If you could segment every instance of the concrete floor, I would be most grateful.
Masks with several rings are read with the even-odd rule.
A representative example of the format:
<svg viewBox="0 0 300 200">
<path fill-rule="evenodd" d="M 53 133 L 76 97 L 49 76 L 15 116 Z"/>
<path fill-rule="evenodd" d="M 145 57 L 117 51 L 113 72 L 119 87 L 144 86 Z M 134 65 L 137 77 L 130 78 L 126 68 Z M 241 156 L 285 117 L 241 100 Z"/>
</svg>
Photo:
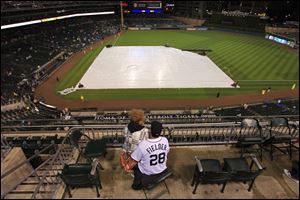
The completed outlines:
<svg viewBox="0 0 300 200">
<path fill-rule="evenodd" d="M 239 199 L 243 198 L 250 199 L 298 199 L 299 195 L 299 184 L 283 175 L 283 169 L 291 169 L 291 162 L 287 156 L 277 152 L 274 161 L 270 161 L 269 153 L 264 152 L 262 165 L 267 169 L 257 178 L 251 191 L 247 191 L 248 185 L 241 183 L 229 182 L 226 186 L 224 193 L 220 192 L 222 186 L 215 184 L 199 185 L 195 195 L 192 194 L 193 188 L 191 184 L 194 171 L 195 161 L 194 156 L 198 155 L 201 159 L 206 158 L 218 159 L 223 163 L 223 157 L 238 157 L 240 154 L 238 149 L 232 146 L 217 145 L 213 146 L 201 146 L 179 147 L 172 147 L 168 156 L 168 166 L 174 169 L 174 174 L 166 180 L 170 193 L 169 195 L 163 183 L 147 193 L 148 198 L 173 199 L 225 199 Z M 119 161 L 120 148 L 110 148 L 106 157 L 100 160 L 105 170 L 100 171 L 100 175 L 103 187 L 100 191 L 100 199 L 145 199 L 144 191 L 134 191 L 131 187 L 133 178 L 122 170 Z M 96 198 L 96 192 L 95 188 L 78 188 L 70 190 L 74 198 L 87 199 Z M 299 152 L 293 152 L 293 159 L 299 159 Z M 70 198 L 66 192 L 63 198 Z"/>
</svg>

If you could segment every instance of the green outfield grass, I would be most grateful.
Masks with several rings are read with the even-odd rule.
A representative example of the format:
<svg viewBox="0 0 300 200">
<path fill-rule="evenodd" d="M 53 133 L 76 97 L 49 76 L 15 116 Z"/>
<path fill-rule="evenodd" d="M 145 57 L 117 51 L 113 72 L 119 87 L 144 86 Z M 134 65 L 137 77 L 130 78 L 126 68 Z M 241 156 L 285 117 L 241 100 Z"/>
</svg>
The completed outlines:
<svg viewBox="0 0 300 200">
<path fill-rule="evenodd" d="M 230 95 L 250 93 L 261 93 L 261 90 L 270 87 L 274 90 L 279 90 L 290 89 L 293 83 L 299 84 L 299 56 L 298 52 L 265 39 L 261 36 L 215 31 L 188 31 L 148 30 L 146 31 L 126 31 L 120 37 L 114 38 L 104 44 L 100 47 L 89 52 L 83 59 L 78 62 L 56 87 L 56 91 L 76 85 L 105 45 L 109 43 L 119 46 L 152 46 L 168 44 L 173 47 L 181 49 L 210 49 L 212 52 L 207 52 L 207 56 L 214 62 L 229 76 L 238 83 L 241 88 L 223 89 L 224 88 L 202 89 L 204 88 L 192 89 L 126 89 L 104 90 L 82 90 L 63 96 L 68 99 L 79 99 L 82 94 L 87 99 L 153 99 L 194 99 L 214 97 L 218 91 L 223 95 Z"/>
</svg>

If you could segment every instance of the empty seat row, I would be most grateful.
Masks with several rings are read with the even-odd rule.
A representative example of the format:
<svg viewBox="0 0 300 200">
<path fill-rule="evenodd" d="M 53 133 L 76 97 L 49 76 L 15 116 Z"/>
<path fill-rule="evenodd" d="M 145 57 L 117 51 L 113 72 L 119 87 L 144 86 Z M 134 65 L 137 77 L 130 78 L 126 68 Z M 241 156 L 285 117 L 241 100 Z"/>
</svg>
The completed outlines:
<svg viewBox="0 0 300 200">
<path fill-rule="evenodd" d="M 264 169 L 260 163 L 254 155 L 250 155 L 251 163 L 249 164 L 248 158 L 244 157 L 232 157 L 224 158 L 224 162 L 222 165 L 219 160 L 215 159 L 201 159 L 197 156 L 195 157 L 196 163 L 192 182 L 192 186 L 195 186 L 192 194 L 195 194 L 199 183 L 204 184 L 223 184 L 221 191 L 223 193 L 225 189 L 226 184 L 230 181 L 243 182 L 250 182 L 249 186 L 248 191 L 250 191 L 257 176 L 261 174 Z M 255 163 L 256 168 L 252 169 Z"/>
</svg>

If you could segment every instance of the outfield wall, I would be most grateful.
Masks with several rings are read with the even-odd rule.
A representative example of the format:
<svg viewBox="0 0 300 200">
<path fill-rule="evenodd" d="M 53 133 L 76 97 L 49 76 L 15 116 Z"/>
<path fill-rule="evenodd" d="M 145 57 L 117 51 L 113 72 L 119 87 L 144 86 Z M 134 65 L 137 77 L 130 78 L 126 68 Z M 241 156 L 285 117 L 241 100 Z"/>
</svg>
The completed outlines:
<svg viewBox="0 0 300 200">
<path fill-rule="evenodd" d="M 171 17 L 178 21 L 182 22 L 188 25 L 196 26 L 200 26 L 204 24 L 206 20 L 200 19 L 194 19 L 186 17 L 179 17 L 173 16 L 175 17 Z"/>
<path fill-rule="evenodd" d="M 275 27 L 265 26 L 265 32 L 276 33 L 281 33 L 285 32 L 290 33 L 296 33 L 298 32 L 299 34 L 299 29 L 295 28 L 289 28 L 279 27 Z"/>
</svg>

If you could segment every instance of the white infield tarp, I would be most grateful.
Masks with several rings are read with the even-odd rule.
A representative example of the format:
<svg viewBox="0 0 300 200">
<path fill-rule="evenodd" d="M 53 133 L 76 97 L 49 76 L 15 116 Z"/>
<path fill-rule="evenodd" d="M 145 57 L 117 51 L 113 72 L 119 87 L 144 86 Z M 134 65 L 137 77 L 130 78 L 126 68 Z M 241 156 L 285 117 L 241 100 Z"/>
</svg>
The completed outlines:
<svg viewBox="0 0 300 200">
<path fill-rule="evenodd" d="M 215 64 L 206 56 L 202 56 L 194 53 L 174 48 L 161 46 L 115 46 L 108 48 L 104 48 L 86 72 L 79 82 L 83 85 L 82 89 L 105 89 L 148 88 L 232 88 L 231 84 L 235 82 L 228 76 Z M 75 88 L 78 89 L 78 84 Z"/>
</svg>

